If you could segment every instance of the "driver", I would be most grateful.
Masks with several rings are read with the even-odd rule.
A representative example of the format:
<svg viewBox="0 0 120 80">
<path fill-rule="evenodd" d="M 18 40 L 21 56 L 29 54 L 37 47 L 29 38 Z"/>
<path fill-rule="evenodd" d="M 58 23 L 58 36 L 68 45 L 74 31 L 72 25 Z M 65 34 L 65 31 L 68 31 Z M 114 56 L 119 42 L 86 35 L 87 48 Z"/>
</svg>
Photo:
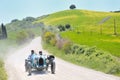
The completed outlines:
<svg viewBox="0 0 120 80">
<path fill-rule="evenodd" d="M 45 54 L 44 55 L 42 51 L 39 51 L 38 59 L 40 59 L 38 61 L 40 62 L 37 64 L 41 65 L 46 64 L 46 60 L 47 58 Z"/>
</svg>

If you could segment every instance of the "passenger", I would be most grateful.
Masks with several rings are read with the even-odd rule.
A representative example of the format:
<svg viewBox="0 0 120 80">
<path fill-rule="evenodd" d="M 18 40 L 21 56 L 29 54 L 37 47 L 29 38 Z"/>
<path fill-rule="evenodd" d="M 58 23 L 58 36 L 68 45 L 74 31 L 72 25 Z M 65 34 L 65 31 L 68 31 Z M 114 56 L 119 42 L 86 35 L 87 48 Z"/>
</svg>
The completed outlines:
<svg viewBox="0 0 120 80">
<path fill-rule="evenodd" d="M 34 50 L 31 50 L 31 53 L 28 57 L 28 59 L 32 60 L 35 53 L 34 54 Z"/>
<path fill-rule="evenodd" d="M 28 57 L 29 61 L 30 60 L 32 64 L 32 66 L 36 66 L 36 60 L 34 60 L 38 57 L 37 56 L 34 51 L 35 50 L 31 50 L 31 53 Z"/>
</svg>

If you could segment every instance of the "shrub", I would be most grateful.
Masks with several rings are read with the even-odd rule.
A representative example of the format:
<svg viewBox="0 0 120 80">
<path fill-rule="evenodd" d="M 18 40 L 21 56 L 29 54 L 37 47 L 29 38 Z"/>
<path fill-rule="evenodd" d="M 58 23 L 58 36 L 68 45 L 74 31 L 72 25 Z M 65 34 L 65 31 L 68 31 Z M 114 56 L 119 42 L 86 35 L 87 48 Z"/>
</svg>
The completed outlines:
<svg viewBox="0 0 120 80">
<path fill-rule="evenodd" d="M 108 74 L 120 74 L 120 63 L 118 63 L 112 67 L 108 72 Z"/>
<path fill-rule="evenodd" d="M 90 48 L 86 48 L 86 49 L 84 54 L 88 56 L 89 56 L 96 51 L 96 47 L 92 47 Z"/>
<path fill-rule="evenodd" d="M 80 47 L 76 50 L 76 54 L 84 54 L 85 50 L 85 48 L 81 46 L 78 46 Z"/>
<path fill-rule="evenodd" d="M 59 25 L 58 27 L 59 31 L 65 31 L 65 27 L 63 25 Z"/>
<path fill-rule="evenodd" d="M 70 24 L 66 24 L 65 27 L 66 29 L 70 29 L 71 25 L 70 27 Z"/>
<path fill-rule="evenodd" d="M 79 47 L 79 46 L 75 44 L 72 46 L 71 47 L 72 54 L 76 53 L 76 51 Z"/>
<path fill-rule="evenodd" d="M 50 44 L 54 46 L 56 45 L 57 40 L 54 38 L 53 37 L 50 41 Z"/>
<path fill-rule="evenodd" d="M 55 39 L 55 36 L 52 32 L 46 31 L 43 36 L 44 41 L 48 43 L 50 43 L 50 42 L 54 37 Z"/>
<path fill-rule="evenodd" d="M 66 54 L 70 53 L 71 49 L 71 47 L 72 43 L 70 41 L 66 40 L 65 41 L 63 44 L 63 47 L 62 48 Z"/>
<path fill-rule="evenodd" d="M 58 49 L 61 49 L 63 45 L 64 40 L 63 39 L 59 39 L 59 41 L 58 39 L 56 45 Z"/>
<path fill-rule="evenodd" d="M 98 57 L 104 54 L 104 52 L 100 50 L 96 50 L 96 52 L 95 56 Z"/>
<path fill-rule="evenodd" d="M 83 45 L 73 44 L 71 47 L 71 53 L 74 54 L 84 54 L 86 48 L 87 47 Z"/>
</svg>

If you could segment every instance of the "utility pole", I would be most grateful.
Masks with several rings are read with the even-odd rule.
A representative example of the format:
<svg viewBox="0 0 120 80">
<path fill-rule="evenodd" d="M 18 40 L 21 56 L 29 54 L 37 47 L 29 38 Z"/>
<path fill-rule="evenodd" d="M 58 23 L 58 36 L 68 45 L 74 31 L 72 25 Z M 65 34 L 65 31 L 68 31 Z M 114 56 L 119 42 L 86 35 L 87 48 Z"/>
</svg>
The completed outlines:
<svg viewBox="0 0 120 80">
<path fill-rule="evenodd" d="M 98 23 L 100 26 L 100 32 L 101 36 L 103 32 L 102 30 L 104 30 L 102 28 L 102 24 L 104 23 L 112 17 L 110 16 L 108 16 L 103 19 Z"/>
<path fill-rule="evenodd" d="M 102 23 L 100 26 L 100 33 L 102 36 Z"/>
<path fill-rule="evenodd" d="M 114 18 L 114 35 L 117 35 L 117 31 L 116 24 L 116 20 Z"/>
</svg>

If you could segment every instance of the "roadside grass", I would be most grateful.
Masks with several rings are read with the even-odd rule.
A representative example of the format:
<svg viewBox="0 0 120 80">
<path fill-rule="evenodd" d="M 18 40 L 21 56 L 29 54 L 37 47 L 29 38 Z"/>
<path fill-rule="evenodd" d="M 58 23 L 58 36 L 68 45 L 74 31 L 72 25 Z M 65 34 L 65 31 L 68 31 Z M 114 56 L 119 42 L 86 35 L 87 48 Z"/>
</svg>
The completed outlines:
<svg viewBox="0 0 120 80">
<path fill-rule="evenodd" d="M 101 71 L 108 74 L 112 74 L 115 75 L 120 76 L 120 72 L 114 73 L 114 69 L 116 71 L 120 67 L 119 63 L 120 64 L 116 57 L 113 56 L 106 52 L 100 55 L 99 54 L 96 58 L 97 53 L 93 53 L 92 55 L 88 56 L 87 56 L 83 54 L 77 55 L 79 54 L 65 54 L 61 49 L 60 51 L 57 47 L 49 45 L 49 44 L 44 43 L 43 46 L 44 49 L 56 56 L 60 58 L 62 58 L 62 59 L 77 65 L 82 66 L 93 69 L 99 71 Z"/>
<path fill-rule="evenodd" d="M 0 80 L 7 80 L 7 74 L 5 73 L 4 64 L 2 60 L 0 58 Z"/>
<path fill-rule="evenodd" d="M 13 32 L 9 32 L 11 33 L 7 36 L 9 36 L 8 39 L 0 40 L 0 80 L 7 80 L 7 74 L 4 67 L 4 61 L 3 61 L 5 58 L 8 52 L 9 51 L 11 51 L 9 50 L 17 47 L 17 45 L 15 39 L 15 35 L 18 35 Z"/>
<path fill-rule="evenodd" d="M 4 63 L 3 59 L 4 59 L 7 52 L 10 47 L 10 44 L 8 40 L 0 40 L 0 80 L 7 80 L 7 74 L 4 68 Z"/>
</svg>

